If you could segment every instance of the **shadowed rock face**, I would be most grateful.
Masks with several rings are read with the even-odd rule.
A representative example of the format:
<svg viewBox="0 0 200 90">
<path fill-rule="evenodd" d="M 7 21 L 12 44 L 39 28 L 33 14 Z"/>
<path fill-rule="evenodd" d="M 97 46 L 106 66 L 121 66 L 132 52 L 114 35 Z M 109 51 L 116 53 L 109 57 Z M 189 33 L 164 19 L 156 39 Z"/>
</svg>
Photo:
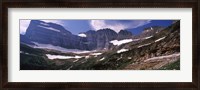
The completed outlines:
<svg viewBox="0 0 200 90">
<path fill-rule="evenodd" d="M 132 38 L 132 33 L 125 30 L 122 30 L 118 33 L 116 33 L 116 32 L 112 30 L 107 28 L 108 29 L 103 29 L 96 31 L 91 30 L 86 32 L 85 34 L 87 35 L 87 40 L 89 44 L 88 46 L 93 48 L 91 49 L 109 49 L 112 45 L 111 46 L 110 41 L 115 40 L 120 40 L 125 39 Z"/>
<path fill-rule="evenodd" d="M 45 44 L 51 44 L 56 46 L 60 46 L 65 48 L 74 49 L 83 49 L 87 48 L 85 44 L 83 43 L 87 41 L 86 40 L 85 38 L 74 35 L 70 32 L 65 29 L 65 28 L 60 25 L 52 23 L 47 23 L 42 21 L 36 20 L 32 20 L 29 26 L 25 35 L 25 36 L 31 40 L 31 41 L 40 43 Z"/>
<path fill-rule="evenodd" d="M 97 49 L 104 49 L 104 48 L 108 49 L 110 44 L 109 42 L 112 40 L 116 39 L 117 37 L 117 33 L 114 31 L 110 29 L 101 29 L 103 30 L 98 30 L 96 36 L 97 34 L 97 39 L 96 37 L 97 41 Z"/>
<path fill-rule="evenodd" d="M 72 49 L 90 50 L 99 49 L 108 49 L 110 46 L 110 41 L 116 39 L 120 39 L 131 38 L 132 34 L 130 32 L 126 31 L 120 31 L 118 35 L 115 31 L 114 31 L 110 29 L 102 29 L 97 31 L 93 31 L 91 30 L 83 33 L 86 34 L 86 37 L 80 37 L 76 35 L 74 35 L 70 32 L 60 25 L 52 23 L 47 23 L 42 21 L 36 20 L 32 20 L 29 26 L 25 35 L 30 41 L 45 44 L 51 44 L 56 46 L 60 46 L 65 48 Z"/>
<path fill-rule="evenodd" d="M 158 26 L 153 26 L 151 27 L 145 28 L 141 34 L 135 37 L 136 38 L 141 38 L 148 37 L 160 32 L 160 31 L 164 29 L 164 27 Z"/>
<path fill-rule="evenodd" d="M 90 30 L 84 33 L 87 35 L 87 38 L 86 38 L 88 42 L 88 44 L 87 44 L 89 48 L 87 49 L 92 50 L 96 49 L 97 45 L 97 38 L 96 40 L 97 36 L 96 33 L 97 35 L 96 31 L 92 30 Z"/>
<path fill-rule="evenodd" d="M 132 38 L 133 37 L 132 33 L 126 30 L 121 30 L 118 34 L 117 40 L 118 39 L 119 40 Z"/>
<path fill-rule="evenodd" d="M 20 43 L 25 43 L 26 44 L 33 45 L 35 44 L 31 42 L 31 40 L 24 35 L 21 35 L 20 33 Z"/>
</svg>

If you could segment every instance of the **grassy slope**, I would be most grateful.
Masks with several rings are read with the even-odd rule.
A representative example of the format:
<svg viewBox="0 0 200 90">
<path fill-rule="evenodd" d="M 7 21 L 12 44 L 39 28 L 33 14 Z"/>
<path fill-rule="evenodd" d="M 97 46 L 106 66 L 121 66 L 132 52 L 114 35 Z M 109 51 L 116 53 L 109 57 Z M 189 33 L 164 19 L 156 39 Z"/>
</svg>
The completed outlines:
<svg viewBox="0 0 200 90">
<path fill-rule="evenodd" d="M 162 67 L 163 68 L 158 69 L 161 70 L 180 70 L 180 59 L 175 62 Z"/>
</svg>

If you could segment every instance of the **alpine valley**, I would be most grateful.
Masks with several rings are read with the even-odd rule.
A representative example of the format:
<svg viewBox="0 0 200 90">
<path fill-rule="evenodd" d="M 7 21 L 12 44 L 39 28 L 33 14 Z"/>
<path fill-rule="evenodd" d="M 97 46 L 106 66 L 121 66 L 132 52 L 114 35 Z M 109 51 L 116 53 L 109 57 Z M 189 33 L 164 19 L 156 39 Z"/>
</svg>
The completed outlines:
<svg viewBox="0 0 200 90">
<path fill-rule="evenodd" d="M 96 30 L 89 30 L 85 32 L 82 32 L 77 35 L 73 34 L 62 26 L 58 24 L 54 23 L 48 23 L 43 21 L 37 20 L 31 20 L 31 21 L 24 35 L 20 34 L 20 69 L 23 70 L 180 70 L 180 21 L 174 21 L 171 25 L 167 27 L 157 26 L 152 26 L 144 29 L 140 34 L 136 35 L 132 34 L 130 30 L 122 30 L 117 33 L 113 30 L 109 28 L 106 28 L 95 31 Z"/>
</svg>

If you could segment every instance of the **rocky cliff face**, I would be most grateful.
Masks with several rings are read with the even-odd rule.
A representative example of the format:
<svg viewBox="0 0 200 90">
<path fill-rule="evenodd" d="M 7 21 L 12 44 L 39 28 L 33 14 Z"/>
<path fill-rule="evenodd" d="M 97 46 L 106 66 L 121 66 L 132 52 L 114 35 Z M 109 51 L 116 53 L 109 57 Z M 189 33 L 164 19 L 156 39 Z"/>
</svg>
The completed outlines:
<svg viewBox="0 0 200 90">
<path fill-rule="evenodd" d="M 109 42 L 112 40 L 113 40 L 117 38 L 117 33 L 114 31 L 110 29 L 101 29 L 103 30 L 98 30 L 96 36 L 97 34 L 96 38 L 97 42 L 97 49 L 108 49 L 110 44 Z"/>
<path fill-rule="evenodd" d="M 111 46 L 110 41 L 114 40 L 118 40 L 129 39 L 133 37 L 132 33 L 128 31 L 124 30 L 122 30 L 118 33 L 117 33 L 114 31 L 108 28 L 107 29 L 103 29 L 96 31 L 91 30 L 86 32 L 85 34 L 87 35 L 88 46 L 93 48 L 94 49 L 99 49 L 97 50 L 101 49 L 99 50 L 103 49 L 107 49 L 111 48 L 112 44 Z"/>
<path fill-rule="evenodd" d="M 132 38 L 132 34 L 129 32 L 124 30 L 119 32 L 119 34 L 118 34 L 114 31 L 110 29 L 103 29 L 96 31 L 92 31 L 92 30 L 82 33 L 86 35 L 85 37 L 74 35 L 70 32 L 60 25 L 52 23 L 47 23 L 42 21 L 36 20 L 32 20 L 29 26 L 25 35 L 30 41 L 45 44 L 51 44 L 55 46 L 59 46 L 70 49 L 74 49 L 89 50 L 99 49 L 98 50 L 104 49 L 108 49 L 110 46 L 110 41 L 115 39 L 119 39 Z"/>
<path fill-rule="evenodd" d="M 133 37 L 136 38 L 140 38 L 149 37 L 155 34 L 160 32 L 160 31 L 164 29 L 164 27 L 158 26 L 154 26 L 146 28 L 145 28 L 141 34 L 137 36 Z"/>
<path fill-rule="evenodd" d="M 132 33 L 126 30 L 121 30 L 118 34 L 117 39 L 119 40 L 128 39 L 133 37 Z"/>
<path fill-rule="evenodd" d="M 29 44 L 30 45 L 34 45 L 33 41 L 32 43 L 31 40 L 24 35 L 20 34 L 20 43 Z"/>
<path fill-rule="evenodd" d="M 74 35 L 70 32 L 65 29 L 65 28 L 60 25 L 52 23 L 47 23 L 42 21 L 36 20 L 32 20 L 29 26 L 25 35 L 28 38 L 33 42 L 35 42 L 45 44 L 51 44 L 55 46 L 59 46 L 70 49 L 87 49 L 87 47 L 84 42 L 87 42 L 85 38 Z"/>
</svg>

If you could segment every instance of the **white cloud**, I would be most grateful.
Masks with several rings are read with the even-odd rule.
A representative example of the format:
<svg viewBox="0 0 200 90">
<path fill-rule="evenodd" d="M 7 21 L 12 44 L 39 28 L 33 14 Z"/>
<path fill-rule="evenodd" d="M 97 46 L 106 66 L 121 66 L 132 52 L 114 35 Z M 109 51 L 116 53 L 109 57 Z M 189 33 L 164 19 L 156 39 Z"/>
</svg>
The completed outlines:
<svg viewBox="0 0 200 90">
<path fill-rule="evenodd" d="M 106 24 L 105 20 L 92 20 L 90 21 L 90 25 L 91 25 L 93 29 L 97 30 L 105 28 L 109 28 L 115 30 L 117 32 L 118 32 L 123 29 L 127 27 L 127 26 L 120 24 L 120 23 L 113 25 Z"/>
<path fill-rule="evenodd" d="M 92 29 L 97 30 L 107 28 L 113 29 L 114 31 L 119 32 L 121 30 L 127 29 L 130 28 L 136 28 L 140 26 L 142 26 L 146 24 L 150 23 L 151 20 L 131 20 L 133 21 L 129 20 L 91 20 L 90 22 L 91 28 L 94 28 Z"/>
<path fill-rule="evenodd" d="M 58 24 L 64 26 L 65 25 L 64 21 L 60 20 L 40 20 L 48 23 L 49 23 L 49 22 Z"/>
<path fill-rule="evenodd" d="M 31 20 L 20 20 L 20 34 L 25 34 L 26 30 L 29 25 Z"/>
<path fill-rule="evenodd" d="M 29 25 L 31 20 L 20 20 L 20 34 L 25 34 L 27 29 Z M 58 24 L 64 26 L 66 26 L 64 22 L 65 21 L 59 20 L 40 20 L 48 23 L 50 22 Z"/>
</svg>

